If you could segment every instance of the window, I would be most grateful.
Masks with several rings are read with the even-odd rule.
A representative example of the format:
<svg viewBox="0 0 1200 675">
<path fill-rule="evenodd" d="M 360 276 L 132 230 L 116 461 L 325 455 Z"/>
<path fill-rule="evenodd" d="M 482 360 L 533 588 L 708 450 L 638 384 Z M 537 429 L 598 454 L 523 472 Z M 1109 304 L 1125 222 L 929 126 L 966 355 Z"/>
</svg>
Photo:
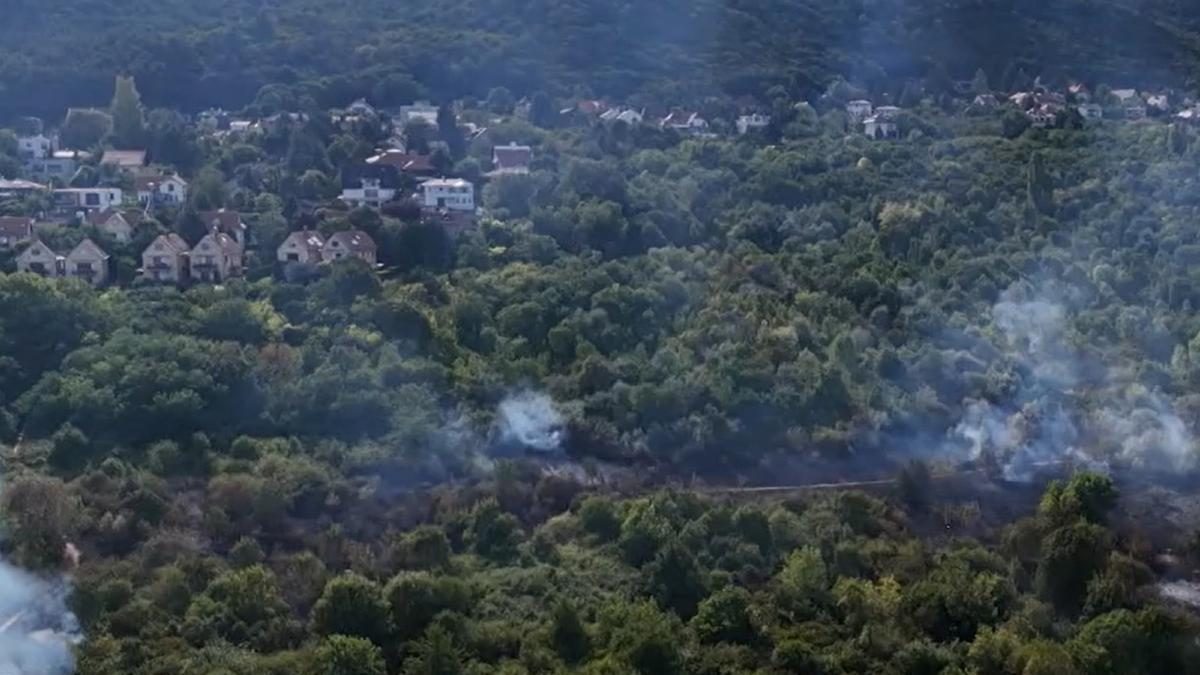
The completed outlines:
<svg viewBox="0 0 1200 675">
<path fill-rule="evenodd" d="M 86 193 L 85 196 L 85 205 L 90 206 L 99 206 L 100 202 L 100 195 L 96 193 Z"/>
<path fill-rule="evenodd" d="M 299 255 L 296 253 L 287 253 L 286 256 L 287 261 L 292 262 L 299 262 Z"/>
</svg>

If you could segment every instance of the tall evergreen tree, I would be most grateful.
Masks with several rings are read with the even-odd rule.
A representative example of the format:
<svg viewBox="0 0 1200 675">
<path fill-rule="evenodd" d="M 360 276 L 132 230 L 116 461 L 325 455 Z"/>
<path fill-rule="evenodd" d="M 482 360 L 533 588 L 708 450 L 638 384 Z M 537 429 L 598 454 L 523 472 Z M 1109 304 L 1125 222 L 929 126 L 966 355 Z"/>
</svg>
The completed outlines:
<svg viewBox="0 0 1200 675">
<path fill-rule="evenodd" d="M 978 95 L 986 94 L 991 92 L 991 90 L 987 74 L 982 68 L 978 68 L 974 76 L 972 82 L 972 88 L 974 93 Z"/>
<path fill-rule="evenodd" d="M 115 91 L 110 110 L 113 120 L 113 145 L 119 149 L 137 149 L 143 147 L 145 140 L 145 130 L 141 100 L 133 76 L 117 76 L 115 86 Z"/>
<path fill-rule="evenodd" d="M 1027 190 L 1029 203 L 1032 208 L 1039 213 L 1046 214 L 1053 208 L 1052 186 L 1050 178 L 1045 168 L 1043 155 L 1039 152 L 1032 155 L 1027 168 Z"/>
<path fill-rule="evenodd" d="M 457 123 L 457 118 L 451 106 L 443 105 L 438 109 L 437 120 L 439 137 L 448 147 L 450 156 L 455 162 L 465 156 L 466 150 L 466 142 L 462 132 Z"/>
</svg>

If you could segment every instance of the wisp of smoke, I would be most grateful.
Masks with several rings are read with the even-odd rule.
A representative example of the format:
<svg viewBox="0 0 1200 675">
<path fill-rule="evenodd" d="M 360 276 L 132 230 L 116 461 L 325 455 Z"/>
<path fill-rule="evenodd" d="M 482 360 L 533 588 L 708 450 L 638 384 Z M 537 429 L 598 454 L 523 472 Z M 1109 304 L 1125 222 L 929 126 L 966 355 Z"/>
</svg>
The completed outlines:
<svg viewBox="0 0 1200 675">
<path fill-rule="evenodd" d="M 498 411 L 498 421 L 501 438 L 505 443 L 513 443 L 542 452 L 556 452 L 560 450 L 565 431 L 564 418 L 551 398 L 545 394 L 529 391 L 523 391 L 505 398 L 500 404 Z"/>
<path fill-rule="evenodd" d="M 66 584 L 48 582 L 0 561 L 0 675 L 65 675 L 74 671 L 70 645 L 78 641 L 79 626 L 75 617 L 66 607 Z"/>
<path fill-rule="evenodd" d="M 1086 383 L 1103 397 L 1099 406 L 1093 402 L 1085 413 L 1076 403 L 1087 360 L 1066 342 L 1068 309 L 1064 303 L 1048 297 L 1022 297 L 1016 285 L 1004 293 L 992 311 L 993 325 L 1000 331 L 1003 354 L 1023 372 L 1007 400 L 970 403 L 951 434 L 951 450 L 976 461 L 986 454 L 1000 461 L 1007 480 L 1028 481 L 1039 467 L 1067 462 L 1097 470 L 1107 470 L 1107 458 L 1136 467 L 1185 472 L 1196 467 L 1195 445 L 1187 427 L 1165 398 L 1140 386 L 1125 387 L 1112 372 L 1100 368 L 1100 377 L 1089 377 Z M 1105 459 L 1083 450 L 1081 446 L 1109 448 Z M 1124 388 L 1137 395 L 1122 397 L 1111 394 Z"/>
</svg>

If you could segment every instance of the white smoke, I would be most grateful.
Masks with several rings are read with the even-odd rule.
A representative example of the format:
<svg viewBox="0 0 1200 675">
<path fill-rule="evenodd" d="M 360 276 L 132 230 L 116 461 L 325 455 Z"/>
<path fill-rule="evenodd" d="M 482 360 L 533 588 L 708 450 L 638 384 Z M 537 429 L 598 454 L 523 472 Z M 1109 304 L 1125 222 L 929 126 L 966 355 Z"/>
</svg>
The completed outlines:
<svg viewBox="0 0 1200 675">
<path fill-rule="evenodd" d="M 74 615 L 66 607 L 67 586 L 65 581 L 48 581 L 21 570 L 0 560 L 0 675 L 65 675 L 74 672 L 71 646 L 79 641 L 79 625 Z"/>
<path fill-rule="evenodd" d="M 526 390 L 505 398 L 500 404 L 498 410 L 498 421 L 501 439 L 508 443 L 514 443 L 543 452 L 556 452 L 560 450 L 565 431 L 565 422 L 554 401 L 545 394 Z"/>
<path fill-rule="evenodd" d="M 992 310 L 992 322 L 1000 332 L 998 343 L 1006 357 L 1018 370 L 1017 386 L 1007 400 L 992 403 L 980 401 L 970 403 L 952 433 L 952 445 L 973 460 L 989 455 L 1001 463 L 1007 480 L 1028 481 L 1039 467 L 1065 463 L 1085 466 L 1093 470 L 1106 470 L 1108 461 L 1157 470 L 1184 471 L 1196 468 L 1195 446 L 1189 430 L 1164 397 L 1139 385 L 1125 386 L 1112 371 L 1090 363 L 1068 343 L 1068 307 L 1063 301 L 1046 297 L 1022 297 L 1017 286 L 1006 291 Z M 1080 405 L 1085 364 L 1091 372 L 1086 388 L 1100 393 L 1101 404 Z"/>
</svg>

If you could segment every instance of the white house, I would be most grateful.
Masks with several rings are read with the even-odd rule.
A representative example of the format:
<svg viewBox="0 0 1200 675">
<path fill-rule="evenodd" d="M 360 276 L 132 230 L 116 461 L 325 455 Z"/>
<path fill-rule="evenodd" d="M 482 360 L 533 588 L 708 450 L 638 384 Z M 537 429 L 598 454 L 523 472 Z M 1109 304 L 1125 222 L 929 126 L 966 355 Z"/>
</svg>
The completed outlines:
<svg viewBox="0 0 1200 675">
<path fill-rule="evenodd" d="M 56 204 L 61 208 L 69 210 L 101 210 L 118 206 L 122 203 L 123 195 L 121 189 L 112 187 L 99 187 L 95 188 L 70 188 L 53 190 Z"/>
<path fill-rule="evenodd" d="M 179 205 L 186 201 L 188 182 L 176 175 L 156 176 L 136 176 L 135 183 L 139 203 L 146 205 Z"/>
<path fill-rule="evenodd" d="M 471 182 L 461 179 L 443 179 L 429 180 L 421 184 L 421 205 L 427 209 L 444 209 L 452 211 L 475 212 L 474 186 Z"/>
<path fill-rule="evenodd" d="M 375 177 L 363 177 L 355 183 L 343 187 L 341 199 L 352 207 L 366 206 L 372 208 L 378 208 L 383 204 L 394 199 L 396 192 L 394 188 L 384 186 L 382 179 Z"/>
<path fill-rule="evenodd" d="M 46 178 L 57 178 L 64 182 L 69 181 L 77 171 L 80 165 L 91 158 L 90 154 L 82 151 L 68 150 L 55 150 L 45 157 L 26 159 L 25 168 L 29 174 Z"/>
<path fill-rule="evenodd" d="M 744 135 L 754 130 L 759 130 L 768 127 L 771 119 L 770 116 L 758 113 L 754 113 L 746 115 L 742 115 L 737 118 L 736 125 L 739 135 Z"/>
<path fill-rule="evenodd" d="M 641 124 L 644 120 L 644 112 L 628 108 L 609 108 L 599 115 L 600 119 L 607 122 L 623 122 L 628 125 L 636 125 Z"/>
<path fill-rule="evenodd" d="M 1077 106 L 1077 111 L 1084 120 L 1089 121 L 1095 121 L 1103 119 L 1103 107 L 1095 103 L 1084 103 Z"/>
<path fill-rule="evenodd" d="M 25 160 L 38 160 L 45 159 L 51 155 L 56 148 L 56 144 L 55 140 L 42 134 L 18 137 L 18 153 L 21 158 Z"/>
<path fill-rule="evenodd" d="M 436 126 L 438 122 L 438 107 L 433 105 L 426 101 L 419 101 L 413 104 L 401 107 L 399 116 L 401 125 L 405 125 L 411 122 L 419 119 L 432 126 Z"/>
<path fill-rule="evenodd" d="M 277 249 L 277 260 L 281 263 L 317 264 L 323 260 L 323 249 L 325 245 L 325 240 L 319 232 L 312 230 L 301 230 L 290 233 Z"/>
<path fill-rule="evenodd" d="M 894 120 L 901 114 L 901 108 L 894 106 L 880 106 L 874 109 L 874 115 L 882 119 Z"/>
<path fill-rule="evenodd" d="M 860 99 L 849 101 L 845 107 L 847 113 L 854 122 L 862 122 L 872 115 L 873 107 L 870 101 Z"/>
<path fill-rule="evenodd" d="M 881 139 L 894 139 L 899 138 L 899 128 L 894 119 L 880 116 L 873 115 L 863 121 L 864 133 L 870 138 L 878 140 Z"/>
<path fill-rule="evenodd" d="M 698 135 L 706 133 L 709 127 L 709 123 L 696 112 L 679 110 L 675 110 L 661 121 L 661 127 L 665 129 L 672 129 L 680 133 Z"/>
</svg>

